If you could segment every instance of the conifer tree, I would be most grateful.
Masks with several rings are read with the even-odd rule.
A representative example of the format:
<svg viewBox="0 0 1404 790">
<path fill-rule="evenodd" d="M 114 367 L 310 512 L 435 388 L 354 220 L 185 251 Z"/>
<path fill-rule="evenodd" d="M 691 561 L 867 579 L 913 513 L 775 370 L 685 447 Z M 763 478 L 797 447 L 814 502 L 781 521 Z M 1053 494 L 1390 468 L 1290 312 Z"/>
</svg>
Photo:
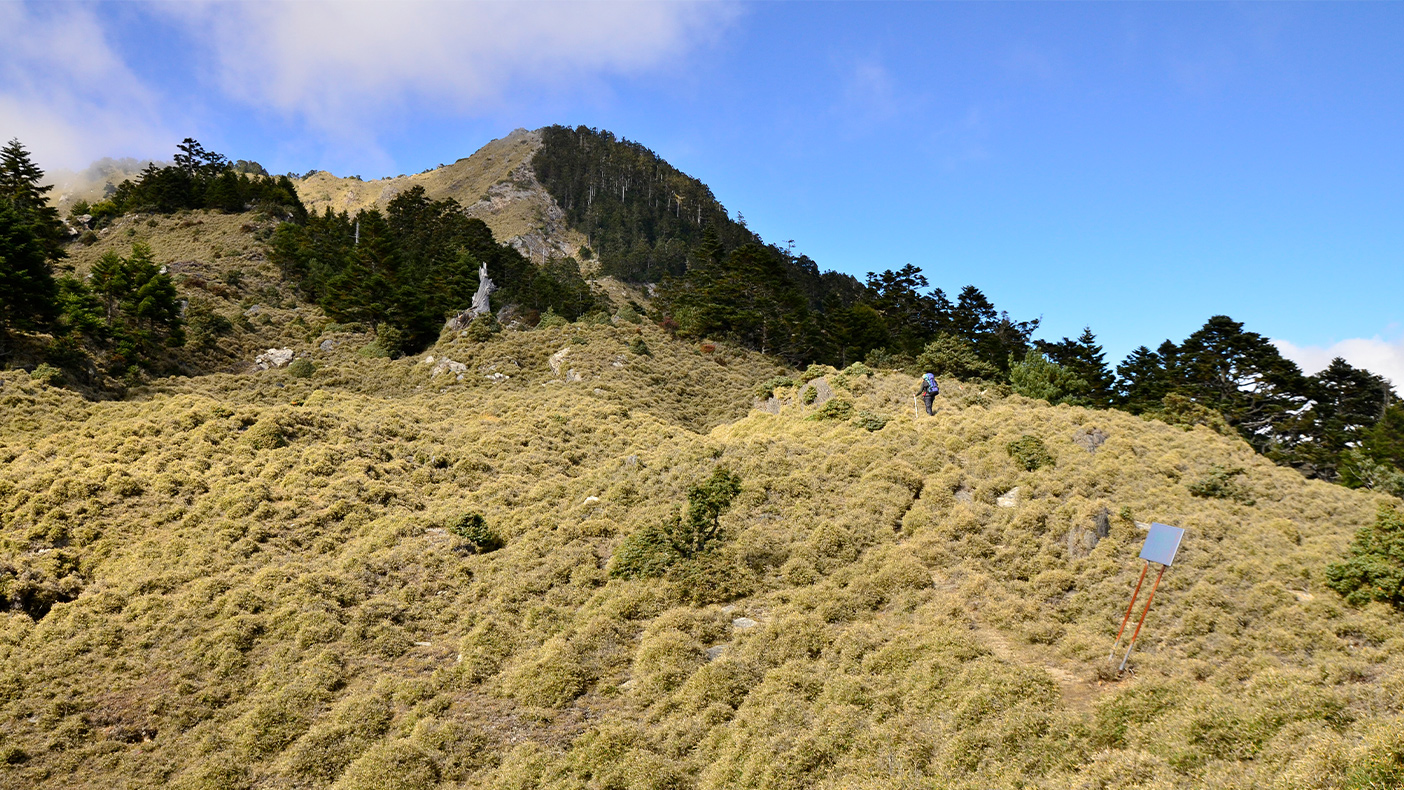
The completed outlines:
<svg viewBox="0 0 1404 790">
<path fill-rule="evenodd" d="M 1064 338 L 1056 343 L 1038 341 L 1037 346 L 1050 360 L 1070 370 L 1076 378 L 1083 380 L 1089 386 L 1084 398 L 1088 405 L 1106 408 L 1113 403 L 1115 378 L 1107 366 L 1104 352 L 1089 327 L 1085 327 L 1083 333 L 1075 340 Z"/>
<path fill-rule="evenodd" d="M 18 139 L 13 139 L 0 150 L 0 199 L 9 203 L 23 224 L 27 225 L 49 261 L 56 261 L 67 256 L 62 245 L 68 234 L 57 210 L 48 204 L 48 193 L 53 189 L 52 185 L 40 185 L 45 172 L 32 161 L 29 153 Z"/>
<path fill-rule="evenodd" d="M 1258 333 L 1245 331 L 1242 324 L 1224 316 L 1214 316 L 1181 344 L 1170 371 L 1179 391 L 1201 405 L 1219 411 L 1256 449 L 1264 450 L 1276 440 L 1275 434 L 1290 417 L 1289 413 L 1305 405 L 1307 383 L 1296 364 L 1282 357 L 1276 347 Z"/>
<path fill-rule="evenodd" d="M 1132 351 L 1117 368 L 1116 401 L 1120 407 L 1134 414 L 1160 409 L 1165 396 L 1176 390 L 1170 369 L 1178 350 L 1173 342 L 1166 340 L 1155 352 L 1145 346 L 1141 346 Z"/>
<path fill-rule="evenodd" d="M 13 329 L 38 327 L 56 315 L 56 290 L 42 244 L 32 231 L 32 225 L 24 220 L 7 199 L 0 199 L 0 355 L 8 348 L 8 334 Z"/>
</svg>

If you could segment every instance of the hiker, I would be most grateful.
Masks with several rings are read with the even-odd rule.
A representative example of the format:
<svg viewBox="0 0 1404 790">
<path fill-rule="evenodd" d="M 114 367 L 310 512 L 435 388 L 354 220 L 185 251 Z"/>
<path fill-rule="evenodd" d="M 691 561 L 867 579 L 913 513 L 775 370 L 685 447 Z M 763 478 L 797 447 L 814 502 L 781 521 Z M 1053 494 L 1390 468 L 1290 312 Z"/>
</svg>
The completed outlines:
<svg viewBox="0 0 1404 790">
<path fill-rule="evenodd" d="M 934 374 L 930 372 L 925 372 L 922 377 L 921 388 L 916 395 L 922 398 L 924 402 L 927 414 L 934 416 L 932 408 L 935 396 L 939 394 L 939 388 Z"/>
</svg>

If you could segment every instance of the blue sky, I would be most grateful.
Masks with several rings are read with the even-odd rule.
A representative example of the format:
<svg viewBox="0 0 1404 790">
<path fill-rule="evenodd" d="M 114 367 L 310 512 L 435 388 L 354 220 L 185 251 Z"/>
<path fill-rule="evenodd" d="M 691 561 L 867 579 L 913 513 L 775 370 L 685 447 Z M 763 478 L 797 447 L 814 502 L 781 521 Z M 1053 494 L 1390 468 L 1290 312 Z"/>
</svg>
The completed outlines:
<svg viewBox="0 0 1404 790">
<path fill-rule="evenodd" d="M 639 141 L 702 181 L 767 240 L 794 244 L 824 267 L 856 274 L 914 263 L 949 294 L 972 282 L 1017 318 L 1042 317 L 1041 336 L 1055 339 L 1091 326 L 1115 363 L 1137 345 L 1182 339 L 1214 314 L 1227 314 L 1269 337 L 1311 370 L 1338 354 L 1404 383 L 1404 4 L 760 3 L 545 4 L 263 3 L 0 3 L 0 137 L 20 136 L 46 168 L 80 167 L 101 156 L 168 156 L 188 134 L 232 157 L 258 160 L 277 172 L 317 169 L 372 177 L 417 171 L 456 159 L 516 127 L 585 123 Z"/>
</svg>

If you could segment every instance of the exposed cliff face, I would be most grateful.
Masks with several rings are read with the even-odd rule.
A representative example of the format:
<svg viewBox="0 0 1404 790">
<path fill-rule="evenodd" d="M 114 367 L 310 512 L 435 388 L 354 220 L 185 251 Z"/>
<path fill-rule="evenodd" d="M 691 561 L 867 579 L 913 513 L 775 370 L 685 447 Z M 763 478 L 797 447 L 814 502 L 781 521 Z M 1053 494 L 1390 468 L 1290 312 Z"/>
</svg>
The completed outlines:
<svg viewBox="0 0 1404 790">
<path fill-rule="evenodd" d="M 576 256 L 587 239 L 567 227 L 563 211 L 539 182 L 531 166 L 531 159 L 541 145 L 540 132 L 517 129 L 507 136 L 491 142 L 468 157 L 424 173 L 369 181 L 338 177 L 321 170 L 304 179 L 295 179 L 300 197 L 310 210 L 357 211 L 374 207 L 384 208 L 395 196 L 415 186 L 422 186 L 430 200 L 453 198 L 463 205 L 468 214 L 485 221 L 499 240 L 507 242 L 538 263 L 552 257 Z"/>
</svg>

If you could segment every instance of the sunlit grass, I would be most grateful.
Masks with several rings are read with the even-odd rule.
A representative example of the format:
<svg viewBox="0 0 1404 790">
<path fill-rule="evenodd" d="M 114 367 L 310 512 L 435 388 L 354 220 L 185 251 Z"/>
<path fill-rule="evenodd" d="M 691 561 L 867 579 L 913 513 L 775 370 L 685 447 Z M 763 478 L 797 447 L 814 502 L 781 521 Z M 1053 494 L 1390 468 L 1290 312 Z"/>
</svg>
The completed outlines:
<svg viewBox="0 0 1404 790">
<path fill-rule="evenodd" d="M 810 420 L 824 405 L 803 403 L 801 377 L 749 352 L 682 345 L 655 329 L 628 324 L 503 333 L 484 343 L 448 336 L 424 355 L 394 361 L 359 357 L 352 341 L 322 352 L 311 338 L 289 335 L 318 365 L 307 378 L 281 370 L 158 380 L 125 401 L 93 403 L 11 371 L 0 377 L 0 593 L 31 608 L 0 613 L 0 785 L 18 787 L 743 787 L 1347 787 L 1390 786 L 1404 745 L 1404 617 L 1381 604 L 1352 609 L 1324 586 L 1325 569 L 1373 517 L 1381 497 L 1309 480 L 1260 458 L 1238 439 L 1113 412 L 1058 407 L 945 381 L 935 418 L 914 414 L 911 380 L 891 374 L 827 376 L 855 417 Z M 720 603 L 690 605 L 688 579 L 611 579 L 611 555 L 632 532 L 667 519 L 720 464 L 739 475 L 743 490 L 722 518 Z M 1135 582 L 1143 523 L 1156 520 L 1189 530 L 1122 677 L 1105 657 Z M 1235 469 L 1242 498 L 1196 497 L 1193 486 L 1218 470 Z M 484 553 L 454 530 L 475 512 L 505 545 Z M 1037 438 L 1049 458 L 1031 469 L 1007 448 Z M 1072 440 L 1090 426 L 1109 436 L 1093 454 Z M 778 397 L 778 415 L 751 408 L 759 384 Z M 465 364 L 463 379 L 424 363 L 428 355 Z M 643 337 L 651 355 L 629 351 Z"/>
</svg>

